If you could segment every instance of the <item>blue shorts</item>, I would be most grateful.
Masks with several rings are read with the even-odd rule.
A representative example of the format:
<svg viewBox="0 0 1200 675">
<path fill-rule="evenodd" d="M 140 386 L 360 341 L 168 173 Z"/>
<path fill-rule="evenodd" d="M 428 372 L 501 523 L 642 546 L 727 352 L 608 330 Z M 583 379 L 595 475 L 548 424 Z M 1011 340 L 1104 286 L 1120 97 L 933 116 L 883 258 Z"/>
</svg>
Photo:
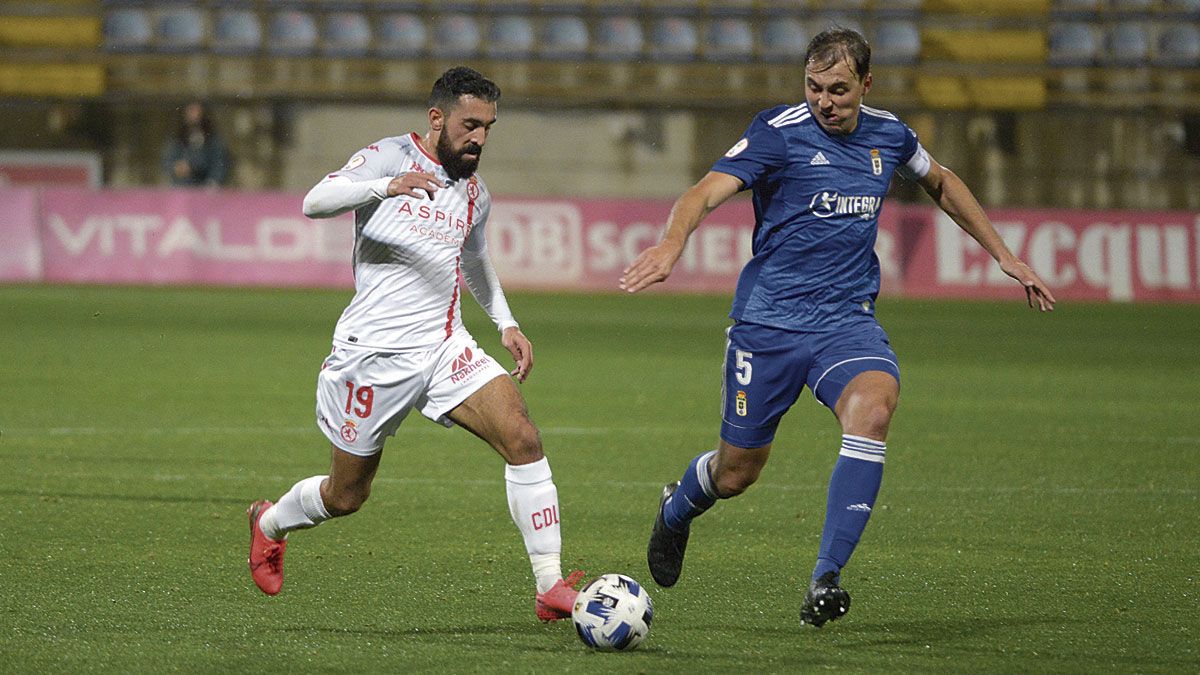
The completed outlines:
<svg viewBox="0 0 1200 675">
<path fill-rule="evenodd" d="M 868 371 L 881 371 L 891 374 L 899 382 L 898 360 L 882 327 L 872 321 L 829 332 L 813 333 L 798 332 L 739 321 L 727 330 L 728 341 L 725 355 L 721 439 L 735 447 L 748 448 L 762 447 L 772 442 L 781 418 L 796 401 L 806 384 L 822 404 L 833 410 L 845 386 L 858 374 Z"/>
</svg>

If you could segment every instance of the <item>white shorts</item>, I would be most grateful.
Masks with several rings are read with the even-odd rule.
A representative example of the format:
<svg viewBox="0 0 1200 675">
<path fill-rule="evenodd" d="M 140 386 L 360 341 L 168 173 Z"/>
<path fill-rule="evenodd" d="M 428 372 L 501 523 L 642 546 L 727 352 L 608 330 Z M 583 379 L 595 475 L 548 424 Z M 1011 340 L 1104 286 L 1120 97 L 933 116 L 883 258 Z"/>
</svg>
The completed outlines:
<svg viewBox="0 0 1200 675">
<path fill-rule="evenodd" d="M 393 353 L 336 345 L 324 362 L 318 378 L 316 411 L 318 425 L 334 446 L 358 456 L 369 456 L 380 452 L 386 439 L 393 435 L 411 410 L 415 407 L 426 417 L 448 427 L 454 423 L 445 415 L 473 393 L 495 378 L 508 375 L 507 371 L 481 349 L 469 334 L 457 333 L 437 347 L 424 351 Z"/>
</svg>

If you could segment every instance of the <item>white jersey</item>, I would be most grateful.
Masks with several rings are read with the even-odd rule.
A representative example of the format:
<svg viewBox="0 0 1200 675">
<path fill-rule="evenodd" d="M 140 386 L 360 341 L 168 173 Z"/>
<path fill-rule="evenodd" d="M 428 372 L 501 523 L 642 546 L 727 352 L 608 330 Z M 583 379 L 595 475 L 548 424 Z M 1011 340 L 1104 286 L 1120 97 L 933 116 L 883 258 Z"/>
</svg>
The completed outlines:
<svg viewBox="0 0 1200 675">
<path fill-rule="evenodd" d="M 477 176 L 452 181 L 436 158 L 426 153 L 416 133 L 381 140 L 357 152 L 342 169 L 322 180 L 305 198 L 304 211 L 309 217 L 330 217 L 354 209 L 356 224 L 354 263 L 356 293 L 338 321 L 334 334 L 334 343 L 390 352 L 430 349 L 462 330 L 459 273 L 500 330 L 516 325 L 487 256 L 484 229 L 491 203 L 489 191 Z M 420 198 L 406 196 L 386 197 L 387 185 L 393 178 L 412 171 L 421 171 L 435 175 L 447 186 L 435 191 L 432 201 L 422 192 Z"/>
</svg>

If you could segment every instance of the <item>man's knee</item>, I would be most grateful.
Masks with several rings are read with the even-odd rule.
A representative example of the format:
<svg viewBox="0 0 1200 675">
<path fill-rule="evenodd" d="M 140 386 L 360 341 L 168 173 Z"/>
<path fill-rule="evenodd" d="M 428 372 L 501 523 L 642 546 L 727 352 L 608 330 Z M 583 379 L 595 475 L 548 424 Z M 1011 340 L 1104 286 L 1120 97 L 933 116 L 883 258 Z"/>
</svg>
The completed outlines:
<svg viewBox="0 0 1200 675">
<path fill-rule="evenodd" d="M 544 455 L 540 434 L 536 427 L 529 420 L 522 420 L 514 429 L 510 430 L 503 442 L 504 447 L 508 462 L 512 464 L 525 464 L 539 461 Z"/>
<path fill-rule="evenodd" d="M 865 395 L 855 395 L 848 403 L 843 421 L 843 426 L 845 433 L 882 440 L 886 437 L 895 408 L 895 400 L 886 397 Z"/>
</svg>

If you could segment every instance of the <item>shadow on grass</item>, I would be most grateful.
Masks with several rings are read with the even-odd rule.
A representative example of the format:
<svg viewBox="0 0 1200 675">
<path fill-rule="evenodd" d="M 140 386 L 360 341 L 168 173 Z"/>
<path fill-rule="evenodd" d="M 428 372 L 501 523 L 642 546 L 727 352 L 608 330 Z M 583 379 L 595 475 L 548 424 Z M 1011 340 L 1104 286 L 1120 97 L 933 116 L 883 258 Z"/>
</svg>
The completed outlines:
<svg viewBox="0 0 1200 675">
<path fill-rule="evenodd" d="M 964 617 L 956 619 L 939 619 L 892 621 L 861 621 L 842 624 L 831 624 L 829 628 L 808 631 L 815 636 L 827 630 L 835 632 L 840 646 L 922 646 L 931 644 L 946 645 L 983 638 L 1009 635 L 1014 629 L 1037 628 L 1083 623 L 1083 620 L 1054 617 L 997 616 L 993 617 Z"/>
</svg>

